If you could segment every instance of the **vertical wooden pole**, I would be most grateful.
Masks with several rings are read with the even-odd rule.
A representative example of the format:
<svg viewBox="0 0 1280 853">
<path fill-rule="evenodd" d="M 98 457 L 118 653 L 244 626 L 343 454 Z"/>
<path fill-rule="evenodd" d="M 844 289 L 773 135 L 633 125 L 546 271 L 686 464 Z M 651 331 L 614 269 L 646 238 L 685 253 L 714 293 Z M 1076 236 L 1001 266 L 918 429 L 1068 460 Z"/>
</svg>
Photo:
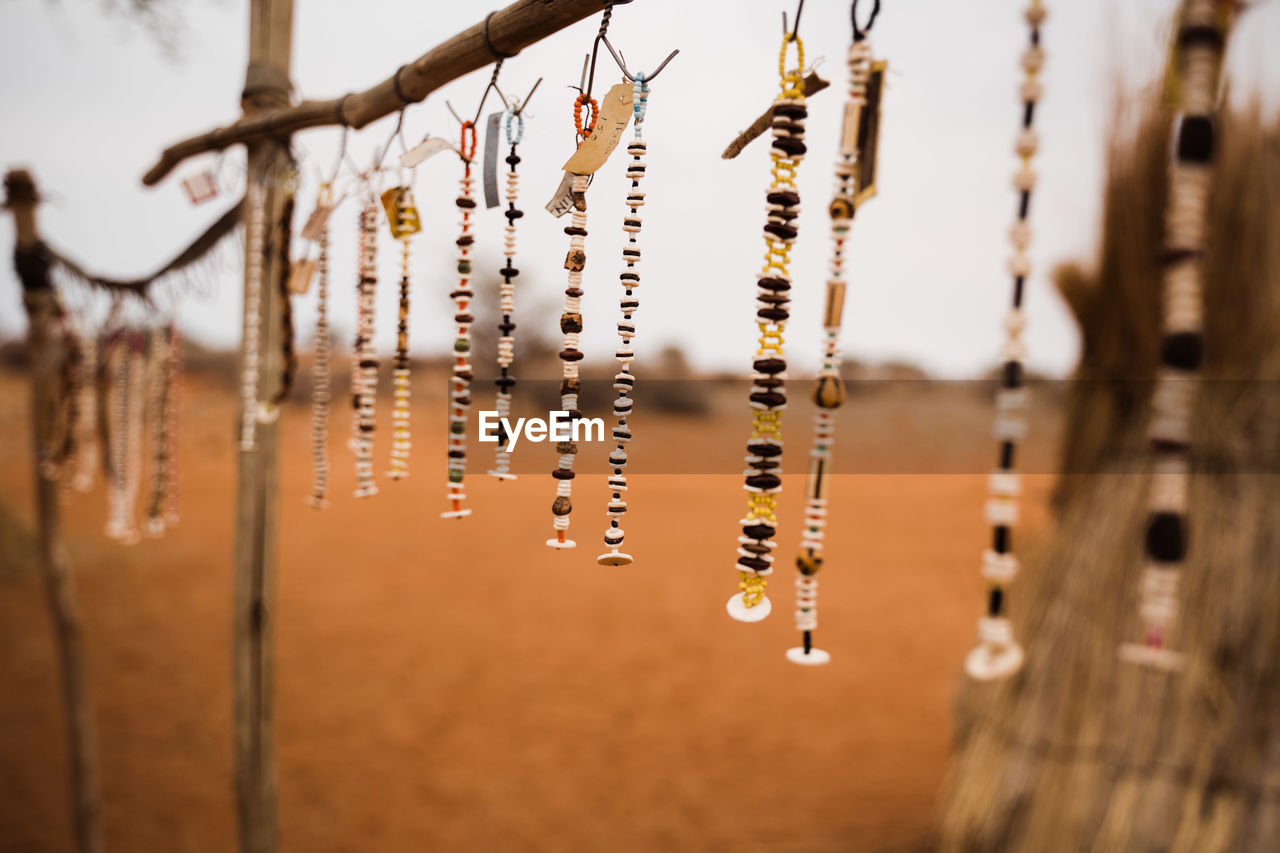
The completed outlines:
<svg viewBox="0 0 1280 853">
<path fill-rule="evenodd" d="M 274 730 L 274 640 L 278 496 L 278 423 L 259 423 L 254 451 L 239 451 L 234 567 L 233 674 L 235 784 L 240 845 L 242 853 L 272 853 L 277 849 L 279 829 L 277 808 Z M 262 180 L 267 236 L 264 247 L 258 399 L 268 399 L 282 374 L 281 302 L 277 284 L 280 273 L 277 226 L 286 194 L 281 185 L 287 166 L 287 154 L 279 141 L 268 140 L 247 145 L 248 180 Z M 252 0 L 250 7 L 249 62 L 241 107 L 246 115 L 287 105 L 291 86 L 289 78 L 294 0 Z M 246 319 L 255 306 L 245 305 Z"/>
<path fill-rule="evenodd" d="M 29 172 L 14 169 L 5 176 L 7 205 L 14 217 L 16 234 L 14 261 L 23 289 L 24 304 L 29 321 L 28 348 L 32 385 L 32 412 L 39 553 L 57 644 L 67 716 L 74 835 L 78 853 L 99 853 L 103 850 L 95 752 L 95 738 L 87 686 L 81 626 L 76 601 L 74 578 L 61 533 L 59 471 L 50 462 L 58 429 L 62 364 L 62 310 L 49 278 L 49 260 L 40 243 L 36 223 L 37 190 Z"/>
</svg>

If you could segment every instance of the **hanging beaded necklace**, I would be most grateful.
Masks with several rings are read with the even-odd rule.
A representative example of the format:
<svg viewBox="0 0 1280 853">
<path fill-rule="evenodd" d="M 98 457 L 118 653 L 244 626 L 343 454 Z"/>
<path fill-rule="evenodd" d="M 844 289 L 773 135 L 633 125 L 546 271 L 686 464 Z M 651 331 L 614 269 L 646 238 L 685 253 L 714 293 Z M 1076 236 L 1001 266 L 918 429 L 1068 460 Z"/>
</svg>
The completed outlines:
<svg viewBox="0 0 1280 853">
<path fill-rule="evenodd" d="M 70 481 L 70 488 L 79 493 L 89 492 L 94 485 L 98 464 L 97 413 L 98 399 L 95 378 L 98 366 L 97 340 L 95 336 L 76 333 L 73 338 L 76 353 L 73 392 L 75 396 L 75 418 L 69 428 L 73 431 L 75 454 L 72 461 L 74 474 Z"/>
<path fill-rule="evenodd" d="M 581 311 L 582 278 L 586 260 L 585 248 L 587 203 L 585 193 L 590 181 L 590 175 L 570 173 L 570 191 L 572 202 L 571 223 L 563 229 L 570 238 L 570 245 L 563 267 L 568 271 L 565 303 L 560 322 L 563 339 L 559 357 L 562 361 L 561 409 L 568 412 L 571 421 L 581 417 L 578 400 L 581 389 L 578 363 L 585 355 L 578 349 L 583 323 Z M 575 457 L 578 451 L 576 441 L 557 442 L 558 466 L 551 472 L 556 484 L 556 495 L 552 505 L 554 537 L 545 541 L 548 546 L 559 549 L 576 548 L 576 542 L 567 538 L 572 508 L 571 496 Z M 579 146 L 593 131 L 600 113 L 597 101 L 583 93 L 575 99 L 573 116 Z M 590 106 L 590 120 L 585 126 L 582 121 L 582 108 L 585 104 Z"/>
<path fill-rule="evenodd" d="M 329 229 L 326 221 L 318 235 L 317 276 L 317 315 L 314 338 L 313 384 L 312 395 L 312 438 L 313 480 L 311 493 L 307 500 L 310 507 L 321 508 L 327 506 L 327 489 L 330 466 L 328 455 L 328 425 L 331 396 L 329 323 L 328 318 L 328 257 Z M 331 194 L 327 185 L 321 189 L 320 206 L 331 206 Z"/>
<path fill-rule="evenodd" d="M 352 370 L 353 386 L 354 432 L 353 443 L 357 484 L 354 493 L 356 497 L 373 496 L 378 490 L 374 473 L 373 450 L 374 443 L 378 362 L 374 341 L 375 331 L 375 303 L 377 280 L 376 258 L 377 250 L 377 200 L 371 193 L 361 211 L 359 222 L 359 269 L 357 287 L 357 333 L 354 346 L 355 363 Z"/>
<path fill-rule="evenodd" d="M 413 201 L 411 189 L 406 185 L 388 190 L 382 197 L 393 236 L 401 242 L 401 274 L 399 286 L 397 341 L 393 373 L 394 390 L 393 421 L 393 435 L 390 469 L 386 475 L 393 479 L 403 479 L 409 475 L 408 463 L 411 449 L 410 414 L 410 364 L 408 348 L 410 297 L 410 238 L 420 230 L 419 216 Z"/>
<path fill-rule="evenodd" d="M 856 209 L 873 191 L 880 102 L 885 70 L 884 62 L 874 62 L 866 34 L 874 22 L 878 4 L 864 30 L 857 26 L 855 1 L 853 5 L 854 39 L 848 52 L 849 86 L 839 156 L 835 166 L 836 190 L 829 208 L 832 233 L 832 257 L 823 315 L 824 338 L 821 368 L 812 393 L 815 405 L 814 436 L 806 482 L 804 525 L 797 561 L 795 625 L 802 634 L 802 646 L 789 649 L 785 656 L 795 664 L 821 665 L 830 661 L 830 654 L 813 646 L 813 633 L 817 627 L 818 573 L 824 562 L 824 539 L 828 511 L 826 494 L 835 436 L 836 412 L 845 400 L 839 344 L 847 285 L 844 272 L 844 249 Z"/>
<path fill-rule="evenodd" d="M 1180 580 L 1188 550 L 1189 530 L 1189 483 L 1193 415 L 1203 355 L 1203 287 L 1208 205 L 1216 137 L 1215 117 L 1222 60 L 1231 23 L 1230 5 L 1212 0 L 1190 0 L 1184 4 L 1172 69 L 1179 76 L 1177 118 L 1174 123 L 1164 227 L 1162 343 L 1147 433 L 1152 455 L 1152 472 L 1144 546 L 1146 561 L 1139 593 L 1139 615 L 1144 627 L 1141 642 L 1122 644 L 1119 655 L 1123 661 L 1166 670 L 1181 669 L 1185 656 L 1165 645 L 1177 618 Z"/>
<path fill-rule="evenodd" d="M 630 343 L 635 334 L 634 314 L 638 311 L 639 301 L 635 293 L 641 281 L 636 266 L 641 258 L 637 240 L 643 222 L 638 210 L 644 205 L 645 195 L 639 188 L 647 167 L 643 159 L 647 149 L 643 134 L 649 88 L 642 71 L 634 74 L 633 105 L 633 139 L 626 150 L 632 159 L 625 175 L 632 184 L 626 199 L 627 212 L 623 220 L 623 230 L 627 237 L 622 253 L 625 266 L 619 276 L 619 283 L 623 291 L 620 301 L 621 318 L 616 326 L 620 341 L 616 356 L 620 368 L 612 385 L 617 394 L 612 407 L 616 422 L 612 435 L 617 444 L 608 457 L 612 472 L 608 480 L 611 498 L 606 509 L 611 521 L 603 536 L 608 550 L 597 557 L 598 564 L 616 566 L 631 564 L 633 558 L 620 550 L 625 535 L 620 523 L 628 508 L 622 494 L 628 489 L 625 471 L 628 460 L 626 448 L 632 437 L 628 421 L 633 405 L 630 393 L 634 385 L 631 363 L 635 357 Z"/>
<path fill-rule="evenodd" d="M 167 404 L 166 399 L 169 387 L 167 375 L 170 361 L 168 351 L 167 330 L 152 329 L 148 336 L 150 342 L 146 364 L 148 395 L 146 415 L 151 445 L 151 484 L 147 510 L 146 533 L 151 536 L 161 536 L 165 530 L 165 512 L 166 492 L 169 481 L 167 467 L 169 462 Z"/>
<path fill-rule="evenodd" d="M 241 375 L 241 413 L 240 450 L 245 453 L 256 449 L 256 429 L 258 414 L 258 381 L 262 316 L 263 254 L 265 238 L 265 202 L 262 186 L 250 179 L 246 195 L 249 211 L 246 240 L 245 302 Z"/>
<path fill-rule="evenodd" d="M 738 538 L 737 565 L 740 592 L 728 600 L 727 611 L 737 621 L 753 622 L 766 618 L 772 606 L 764 591 L 772 569 L 778 493 L 781 489 L 781 416 L 786 404 L 785 385 L 784 330 L 789 315 L 790 251 L 798 232 L 796 225 L 800 199 L 795 182 L 796 172 L 805 152 L 804 127 L 807 112 L 803 87 L 804 50 L 802 42 L 794 31 L 785 35 L 779 57 L 780 93 L 773 104 L 772 137 L 772 181 L 766 196 L 768 217 L 764 230 L 766 248 L 763 268 L 758 277 L 757 314 L 760 335 L 749 401 L 753 410 L 752 429 L 747 449 L 744 489 L 748 492 L 747 513 L 740 522 L 744 534 Z M 794 43 L 797 55 L 795 70 L 786 70 L 788 46 Z"/>
<path fill-rule="evenodd" d="M 1014 146 L 1021 163 L 1012 182 L 1019 194 L 1016 222 L 1009 232 L 1014 251 L 1008 267 L 1013 277 L 1012 307 L 1004 322 L 1007 338 L 1003 356 L 1002 384 L 997 392 L 994 434 L 999 443 L 998 467 L 988 477 L 989 498 L 985 507 L 985 519 L 992 527 L 992 543 L 982 556 L 982 574 L 988 583 L 987 610 L 978 623 L 978 643 L 965 660 L 967 675 L 978 680 L 997 680 L 1011 675 L 1021 667 L 1024 655 L 1007 614 L 1007 588 L 1021 567 L 1012 545 L 1012 530 L 1018 520 L 1021 479 L 1014 467 L 1017 442 L 1024 438 L 1027 431 L 1026 410 L 1028 394 L 1023 377 L 1025 319 L 1022 310 L 1025 282 L 1031 271 L 1029 208 L 1036 177 L 1031 165 L 1039 141 L 1032 128 L 1035 106 L 1043 91 L 1038 76 L 1045 58 L 1040 42 L 1040 27 L 1047 13 L 1040 0 L 1032 0 L 1023 15 L 1029 26 L 1029 44 L 1020 61 L 1025 74 L 1020 93 L 1023 104 L 1022 126 Z"/>
<path fill-rule="evenodd" d="M 179 447 L 181 369 L 182 363 L 181 335 L 175 319 L 168 327 L 168 362 L 166 374 L 167 389 L 165 395 L 166 452 L 165 463 L 167 478 L 165 494 L 164 519 L 168 527 L 174 527 L 179 521 L 180 456 Z"/>
<path fill-rule="evenodd" d="M 472 271 L 471 248 L 475 240 L 471 230 L 471 217 L 476 205 L 473 195 L 472 163 L 477 147 L 477 132 L 473 121 L 462 122 L 459 154 L 464 166 L 459 195 L 455 202 L 461 214 L 457 265 L 458 284 L 450 294 L 455 304 L 455 321 L 457 333 L 454 345 L 455 361 L 450 382 L 450 404 L 447 470 L 448 474 L 447 495 L 451 508 L 441 514 L 441 518 L 457 518 L 469 516 L 472 510 L 463 506 L 466 496 L 464 481 L 467 464 L 466 450 L 467 418 L 470 405 L 470 386 L 473 376 L 470 360 L 471 341 L 470 328 L 475 319 L 468 311 L 473 294 L 470 286 Z"/>
<path fill-rule="evenodd" d="M 120 540 L 123 544 L 132 545 L 140 541 L 141 533 L 137 520 L 137 503 L 141 484 L 146 378 L 145 338 L 142 332 L 131 332 L 128 336 L 127 351 L 124 436 L 122 457 L 123 463 L 123 478 L 121 500 L 123 507 Z"/>
<path fill-rule="evenodd" d="M 499 292 L 501 319 L 498 325 L 499 335 L 497 361 L 499 375 L 495 381 L 496 391 L 495 411 L 500 423 L 510 414 L 512 390 L 518 383 L 509 373 L 514 360 L 514 339 L 515 279 L 520 272 L 514 265 L 516 250 L 516 220 L 524 215 L 516 206 L 519 193 L 519 177 L 516 169 L 521 160 L 516 150 L 522 140 L 525 126 L 522 110 L 518 101 L 513 101 L 505 116 L 505 137 L 511 151 L 506 159 L 508 166 L 505 197 L 509 207 L 504 213 L 507 223 L 504 229 L 504 248 L 505 264 L 499 271 L 503 279 Z M 507 448 L 508 437 L 500 428 L 495 456 L 495 467 L 487 472 L 498 479 L 517 479 L 510 471 L 510 454 Z"/>
</svg>

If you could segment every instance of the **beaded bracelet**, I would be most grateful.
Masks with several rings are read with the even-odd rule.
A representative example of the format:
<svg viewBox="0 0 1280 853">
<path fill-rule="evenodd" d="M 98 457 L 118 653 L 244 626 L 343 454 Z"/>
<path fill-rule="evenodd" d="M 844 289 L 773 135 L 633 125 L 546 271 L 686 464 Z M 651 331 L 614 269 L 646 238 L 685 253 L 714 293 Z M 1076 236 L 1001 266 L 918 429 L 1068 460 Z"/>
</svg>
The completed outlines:
<svg viewBox="0 0 1280 853">
<path fill-rule="evenodd" d="M 506 159 L 508 166 L 505 197 L 509 207 L 504 213 L 507 223 L 504 229 L 504 247 L 505 265 L 498 270 L 503 279 L 499 292 L 501 319 L 498 325 L 499 335 L 497 361 L 500 376 L 495 380 L 496 392 L 495 410 L 500 424 L 509 415 L 512 397 L 511 391 L 516 385 L 516 379 L 509 374 L 514 360 L 514 332 L 516 325 L 512 319 L 515 308 L 515 279 L 520 273 L 513 263 L 516 252 L 516 220 L 524 215 L 516 206 L 519 192 L 519 177 L 516 169 L 521 160 L 516 149 L 522 140 L 524 131 L 524 119 L 518 101 L 513 101 L 505 116 L 505 136 L 511 150 Z M 517 479 L 510 471 L 510 452 L 506 449 L 508 437 L 500 427 L 495 455 L 495 467 L 487 473 L 500 479 Z"/>
<path fill-rule="evenodd" d="M 475 206 L 471 168 L 477 145 L 477 133 L 473 121 L 466 121 L 462 123 L 460 154 L 465 169 L 460 181 L 460 193 L 455 203 L 461 214 L 457 266 L 458 284 L 450 294 L 455 303 L 455 320 L 458 330 L 454 345 L 455 362 L 451 376 L 448 455 L 448 482 L 447 497 L 452 509 L 441 513 L 441 518 L 457 518 L 469 516 L 472 509 L 462 507 L 466 498 L 465 489 L 467 416 L 470 405 L 470 384 L 473 378 L 470 360 L 470 327 L 475 318 L 468 312 L 473 293 L 469 286 L 472 272 L 471 250 L 474 240 L 471 230 L 471 216 Z"/>
<path fill-rule="evenodd" d="M 581 389 L 578 366 L 583 354 L 578 348 L 582 327 L 581 300 L 583 271 L 585 266 L 586 206 L 585 194 L 590 176 L 573 174 L 571 180 L 573 204 L 571 224 L 563 229 L 571 238 L 564 266 L 568 273 L 568 285 L 565 291 L 566 298 L 560 324 L 563 335 L 563 348 L 559 355 L 562 362 L 561 409 L 568 412 L 571 421 L 581 417 L 577 399 Z M 578 450 L 576 441 L 557 442 L 558 467 L 551 472 L 557 483 L 556 495 L 552 507 L 555 537 L 547 540 L 546 545 L 560 549 L 576 547 L 576 542 L 567 538 L 572 506 L 571 498 L 574 460 Z"/>
<path fill-rule="evenodd" d="M 410 238 L 420 230 L 419 215 L 414 205 L 410 187 L 396 187 L 383 194 L 383 202 L 387 212 L 393 235 L 401 242 L 401 275 L 399 285 L 397 340 L 393 371 L 394 401 L 392 414 L 393 432 L 390 469 L 386 475 L 393 479 L 403 479 L 409 475 L 408 462 L 411 450 L 410 413 L 410 364 L 408 346 L 410 299 Z"/>
<path fill-rule="evenodd" d="M 327 507 L 328 480 L 330 465 L 328 454 L 328 426 L 331 397 L 331 375 L 328 311 L 328 258 L 329 230 L 327 220 L 318 236 L 317 277 L 317 314 L 314 339 L 313 384 L 312 393 L 312 490 L 306 502 L 315 509 Z M 321 188 L 320 204 L 328 206 L 332 203 L 328 185 Z"/>
<path fill-rule="evenodd" d="M 839 343 L 847 284 L 844 275 L 844 246 L 858 205 L 872 188 L 880 93 L 885 63 L 873 63 L 871 47 L 862 30 L 857 32 L 848 52 L 849 86 L 839 157 L 835 165 L 836 190 L 829 208 L 832 233 L 832 256 L 823 317 L 824 342 L 821 367 L 812 393 L 815 406 L 814 437 L 806 480 L 804 527 L 797 560 L 795 628 L 802 633 L 802 646 L 787 650 L 787 659 L 800 665 L 820 665 L 829 662 L 830 654 L 813 646 L 812 635 L 817 626 L 817 575 L 824 562 L 824 542 L 827 513 L 827 479 L 832 460 L 836 412 L 845 400 Z"/>
<path fill-rule="evenodd" d="M 1230 11 L 1213 0 L 1190 0 L 1183 7 L 1174 66 L 1180 77 L 1178 119 L 1174 124 L 1166 206 L 1163 263 L 1163 334 L 1147 438 L 1153 455 L 1145 543 L 1146 565 L 1141 580 L 1139 614 L 1144 627 L 1141 642 L 1122 644 L 1119 654 L 1124 661 L 1166 670 L 1181 669 L 1185 656 L 1165 646 L 1177 617 L 1179 586 L 1189 541 L 1188 501 L 1193 412 L 1203 356 L 1203 285 L 1208 203 L 1215 144 L 1215 114 L 1222 60 L 1231 22 Z"/>
<path fill-rule="evenodd" d="M 995 438 L 1000 442 L 997 468 L 988 477 L 989 498 L 985 506 L 986 521 L 992 525 L 992 546 L 983 553 L 982 574 L 989 584 L 986 615 L 978 621 L 978 643 L 966 658 L 965 667 L 970 677 L 979 680 L 998 680 L 1017 672 L 1025 657 L 1007 614 L 1007 587 L 1019 571 L 1019 561 L 1013 550 L 1011 533 L 1019 514 L 1020 476 L 1014 469 L 1016 443 L 1027 435 L 1026 406 L 1029 397 L 1022 376 L 1026 349 L 1022 336 L 1026 324 L 1022 309 L 1025 281 L 1032 269 L 1027 251 L 1032 236 L 1027 216 L 1036 176 L 1030 165 L 1039 142 L 1032 128 L 1035 106 L 1043 91 L 1038 76 L 1045 57 L 1040 44 L 1040 26 L 1047 14 L 1040 0 L 1033 0 L 1023 14 L 1030 30 L 1029 45 L 1020 62 L 1026 76 L 1020 90 L 1023 107 L 1022 127 L 1015 142 L 1015 150 L 1021 162 L 1013 182 L 1019 197 L 1016 221 L 1009 234 L 1015 251 L 1008 267 L 1013 277 L 1012 307 L 1004 323 L 1007 339 L 1003 354 L 1003 378 L 996 396 Z"/>
<path fill-rule="evenodd" d="M 627 481 L 624 473 L 628 460 L 626 445 L 631 441 L 632 433 L 627 421 L 634 406 L 630 394 L 635 382 L 630 367 L 635 355 L 630 342 L 635 334 L 634 314 L 638 311 L 639 301 L 635 293 L 640 284 L 640 277 L 636 267 L 642 257 L 636 240 L 643 223 L 638 209 L 645 204 L 645 194 L 638 188 L 647 168 L 643 158 L 647 146 L 643 138 L 643 125 L 646 115 L 649 86 L 642 71 L 634 74 L 633 107 L 634 138 L 626 150 L 632 158 L 625 175 L 632 183 L 626 201 L 628 212 L 624 215 L 623 230 L 627 237 L 622 253 L 625 266 L 618 278 L 623 291 L 620 301 L 621 318 L 616 326 L 620 340 L 616 356 L 620 366 L 612 387 L 618 393 L 612 408 L 616 421 L 612 435 L 617 444 L 609 456 L 612 473 L 608 480 L 611 498 L 606 509 L 611 521 L 603 537 L 609 550 L 597 557 L 598 564 L 616 566 L 631 564 L 633 557 L 619 550 L 625 538 L 620 522 L 628 507 L 621 494 L 627 490 Z"/>
<path fill-rule="evenodd" d="M 781 92 L 774 102 L 772 125 L 772 181 L 766 196 L 768 217 L 764 230 L 766 249 L 763 268 L 758 277 L 757 314 L 760 336 L 749 401 L 753 411 L 752 429 L 747 448 L 744 488 L 749 494 L 737 555 L 740 591 L 726 605 L 731 618 L 751 623 L 766 618 L 772 606 L 765 592 L 768 577 L 772 572 L 777 496 L 781 489 L 781 415 L 786 406 L 784 340 L 791 283 L 789 278 L 790 250 L 796 237 L 800 198 L 795 183 L 796 170 L 805 153 L 804 126 L 807 115 L 803 85 L 804 52 L 802 42 L 794 32 L 785 35 L 779 57 Z M 786 71 L 788 45 L 794 42 L 797 52 L 796 69 Z"/>
<path fill-rule="evenodd" d="M 243 453 L 256 449 L 256 429 L 259 405 L 258 394 L 261 325 L 262 319 L 263 254 L 265 238 L 265 201 L 262 186 L 250 179 L 246 195 L 249 211 L 246 239 L 245 301 L 241 375 L 241 412 L 240 449 Z"/>
<path fill-rule="evenodd" d="M 352 372 L 353 394 L 353 444 L 357 485 L 354 494 L 357 498 L 371 496 L 378 492 L 374 471 L 373 454 L 378 373 L 378 362 L 374 343 L 377 275 L 376 261 L 377 247 L 377 200 L 370 194 L 360 214 L 359 227 L 359 270 L 357 286 L 357 332 L 353 349 L 355 361 Z"/>
</svg>

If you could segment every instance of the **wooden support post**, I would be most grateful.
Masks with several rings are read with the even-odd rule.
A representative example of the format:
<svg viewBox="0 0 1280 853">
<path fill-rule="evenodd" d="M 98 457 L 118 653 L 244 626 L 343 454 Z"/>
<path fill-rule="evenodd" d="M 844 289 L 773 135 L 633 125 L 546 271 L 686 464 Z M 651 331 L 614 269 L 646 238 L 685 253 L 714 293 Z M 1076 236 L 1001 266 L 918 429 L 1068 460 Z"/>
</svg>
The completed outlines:
<svg viewBox="0 0 1280 853">
<path fill-rule="evenodd" d="M 277 807 L 274 726 L 274 627 L 276 616 L 276 580 L 279 449 L 278 423 L 258 423 L 255 450 L 239 451 L 234 565 L 233 676 L 235 786 L 240 845 L 242 853 L 271 853 L 277 849 L 279 832 Z M 263 245 L 260 354 L 258 378 L 259 399 L 267 399 L 282 375 L 280 269 L 277 226 L 286 194 L 282 184 L 289 161 L 280 140 L 264 139 L 248 144 L 247 159 L 249 181 L 262 180 L 267 238 Z M 249 62 L 242 104 L 244 116 L 287 106 L 291 86 L 289 77 L 294 0 L 252 0 L 250 8 Z M 246 289 L 245 318 L 258 307 L 249 304 Z M 246 224 L 252 212 L 246 203 L 244 213 Z M 240 360 L 243 368 L 244 350 L 242 342 Z"/>
<path fill-rule="evenodd" d="M 66 707 L 74 836 L 78 853 L 99 853 L 103 850 L 93 723 L 86 679 L 82 632 L 76 601 L 74 577 L 62 538 L 59 473 L 52 460 L 59 429 L 64 348 L 62 344 L 62 309 L 49 278 L 49 258 L 40 241 L 36 224 L 37 189 L 29 172 L 14 169 L 5 176 L 7 205 L 14 218 L 16 235 L 14 261 L 21 282 L 28 321 L 28 348 L 32 386 L 32 414 L 39 554 L 57 646 Z"/>
</svg>

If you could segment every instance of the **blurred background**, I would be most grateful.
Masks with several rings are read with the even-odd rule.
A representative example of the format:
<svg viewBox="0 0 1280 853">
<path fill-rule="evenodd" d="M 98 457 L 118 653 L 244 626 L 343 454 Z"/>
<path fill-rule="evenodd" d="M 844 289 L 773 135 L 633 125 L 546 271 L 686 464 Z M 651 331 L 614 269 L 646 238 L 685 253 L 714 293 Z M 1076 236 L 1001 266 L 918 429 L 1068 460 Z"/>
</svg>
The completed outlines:
<svg viewBox="0 0 1280 853">
<path fill-rule="evenodd" d="M 1021 0 L 884 2 L 871 42 L 888 64 L 877 196 L 859 209 L 848 250 L 850 286 L 842 342 L 854 384 L 842 423 L 830 500 L 842 513 L 828 544 L 818 640 L 835 658 L 825 670 L 793 668 L 781 655 L 794 642 L 789 569 L 774 578 L 775 615 L 752 627 L 725 618 L 742 497 L 738 449 L 749 428 L 742 381 L 755 348 L 754 294 L 768 165 L 763 141 L 727 162 L 719 154 L 774 98 L 783 3 L 644 0 L 616 8 L 609 35 L 634 70 L 681 49 L 649 96 L 635 455 L 626 542 L 636 564 L 606 571 L 594 562 L 606 520 L 601 459 L 584 457 L 575 489 L 575 552 L 550 551 L 553 451 L 545 444 L 516 457 L 516 483 L 469 477 L 475 514 L 464 522 L 443 522 L 446 383 L 459 162 L 446 152 L 411 176 L 425 230 L 414 239 L 412 350 L 415 356 L 413 477 L 354 501 L 345 405 L 334 405 L 330 442 L 333 506 L 322 516 L 302 503 L 311 483 L 307 389 L 315 294 L 293 300 L 303 371 L 283 423 L 277 685 L 282 847 L 295 850 L 930 850 L 960 667 L 981 608 L 984 477 L 992 459 L 990 383 L 1010 288 L 1006 267 L 1025 25 Z M 180 437 L 182 523 L 129 549 L 105 538 L 102 486 L 64 508 L 84 626 L 109 850 L 233 850 L 230 659 L 235 382 L 242 296 L 237 252 L 162 292 L 160 314 L 175 313 L 187 346 Z M 42 234 L 94 272 L 127 278 L 157 269 L 244 193 L 242 152 L 188 160 L 155 189 L 139 181 L 165 145 L 236 118 L 246 59 L 247 3 L 240 0 L 7 0 L 0 8 L 0 163 L 31 168 L 43 191 Z M 1055 264 L 1095 257 L 1109 140 L 1157 91 L 1176 2 L 1081 0 L 1050 4 L 1033 210 L 1035 268 L 1027 294 L 1029 367 L 1042 378 L 1066 377 L 1078 356 L 1077 329 L 1049 279 Z M 71 850 L 57 664 L 36 563 L 19 285 L 7 263 L 0 271 L 0 336 L 11 341 L 0 376 L 0 851 Z M 593 17 L 507 60 L 499 83 L 520 96 L 540 77 L 522 146 L 517 313 L 524 415 L 552 397 L 565 224 L 543 213 L 573 146 L 572 91 L 599 23 Z M 365 88 L 492 10 L 482 3 L 297 1 L 293 57 L 295 94 L 318 99 Z M 833 85 L 811 99 L 788 351 L 797 380 L 817 370 L 822 286 L 830 251 L 826 210 L 845 81 L 849 4 L 808 0 L 800 24 L 807 62 Z M 624 163 L 615 156 L 592 183 L 584 349 L 588 376 L 611 375 Z M 1280 106 L 1280 3 L 1260 3 L 1233 36 L 1226 73 L 1249 83 L 1231 96 Z M 1039 384 L 1025 451 L 1027 542 L 1046 527 L 1063 399 L 1054 384 Z M 331 292 L 338 390 L 343 388 L 353 327 L 357 207 L 350 200 L 332 215 Z M 458 135 L 444 100 L 469 117 L 490 74 L 481 69 L 404 112 L 404 139 Z M 303 217 L 342 145 L 342 132 L 325 128 L 297 135 Z M 378 351 L 394 349 L 396 251 L 382 232 Z M 476 292 L 493 292 L 502 218 L 496 209 L 479 213 Z M 779 564 L 798 543 L 802 467 L 798 449 L 785 477 Z M 363 168 L 389 143 L 392 116 L 348 137 L 345 149 Z M 219 196 L 193 206 L 180 181 L 209 169 L 218 176 Z M 808 442 L 804 402 L 787 418 L 797 449 Z M 76 309 L 103 318 L 106 302 L 74 294 Z M 391 421 L 384 393 L 377 464 L 382 465 Z M 488 467 L 490 446 L 473 444 L 473 471 Z M 489 367 L 493 343 L 480 335 L 475 358 Z M 603 56 L 596 91 L 616 79 Z M 11 256 L 12 233 L 1 228 L 0 255 Z"/>
</svg>

